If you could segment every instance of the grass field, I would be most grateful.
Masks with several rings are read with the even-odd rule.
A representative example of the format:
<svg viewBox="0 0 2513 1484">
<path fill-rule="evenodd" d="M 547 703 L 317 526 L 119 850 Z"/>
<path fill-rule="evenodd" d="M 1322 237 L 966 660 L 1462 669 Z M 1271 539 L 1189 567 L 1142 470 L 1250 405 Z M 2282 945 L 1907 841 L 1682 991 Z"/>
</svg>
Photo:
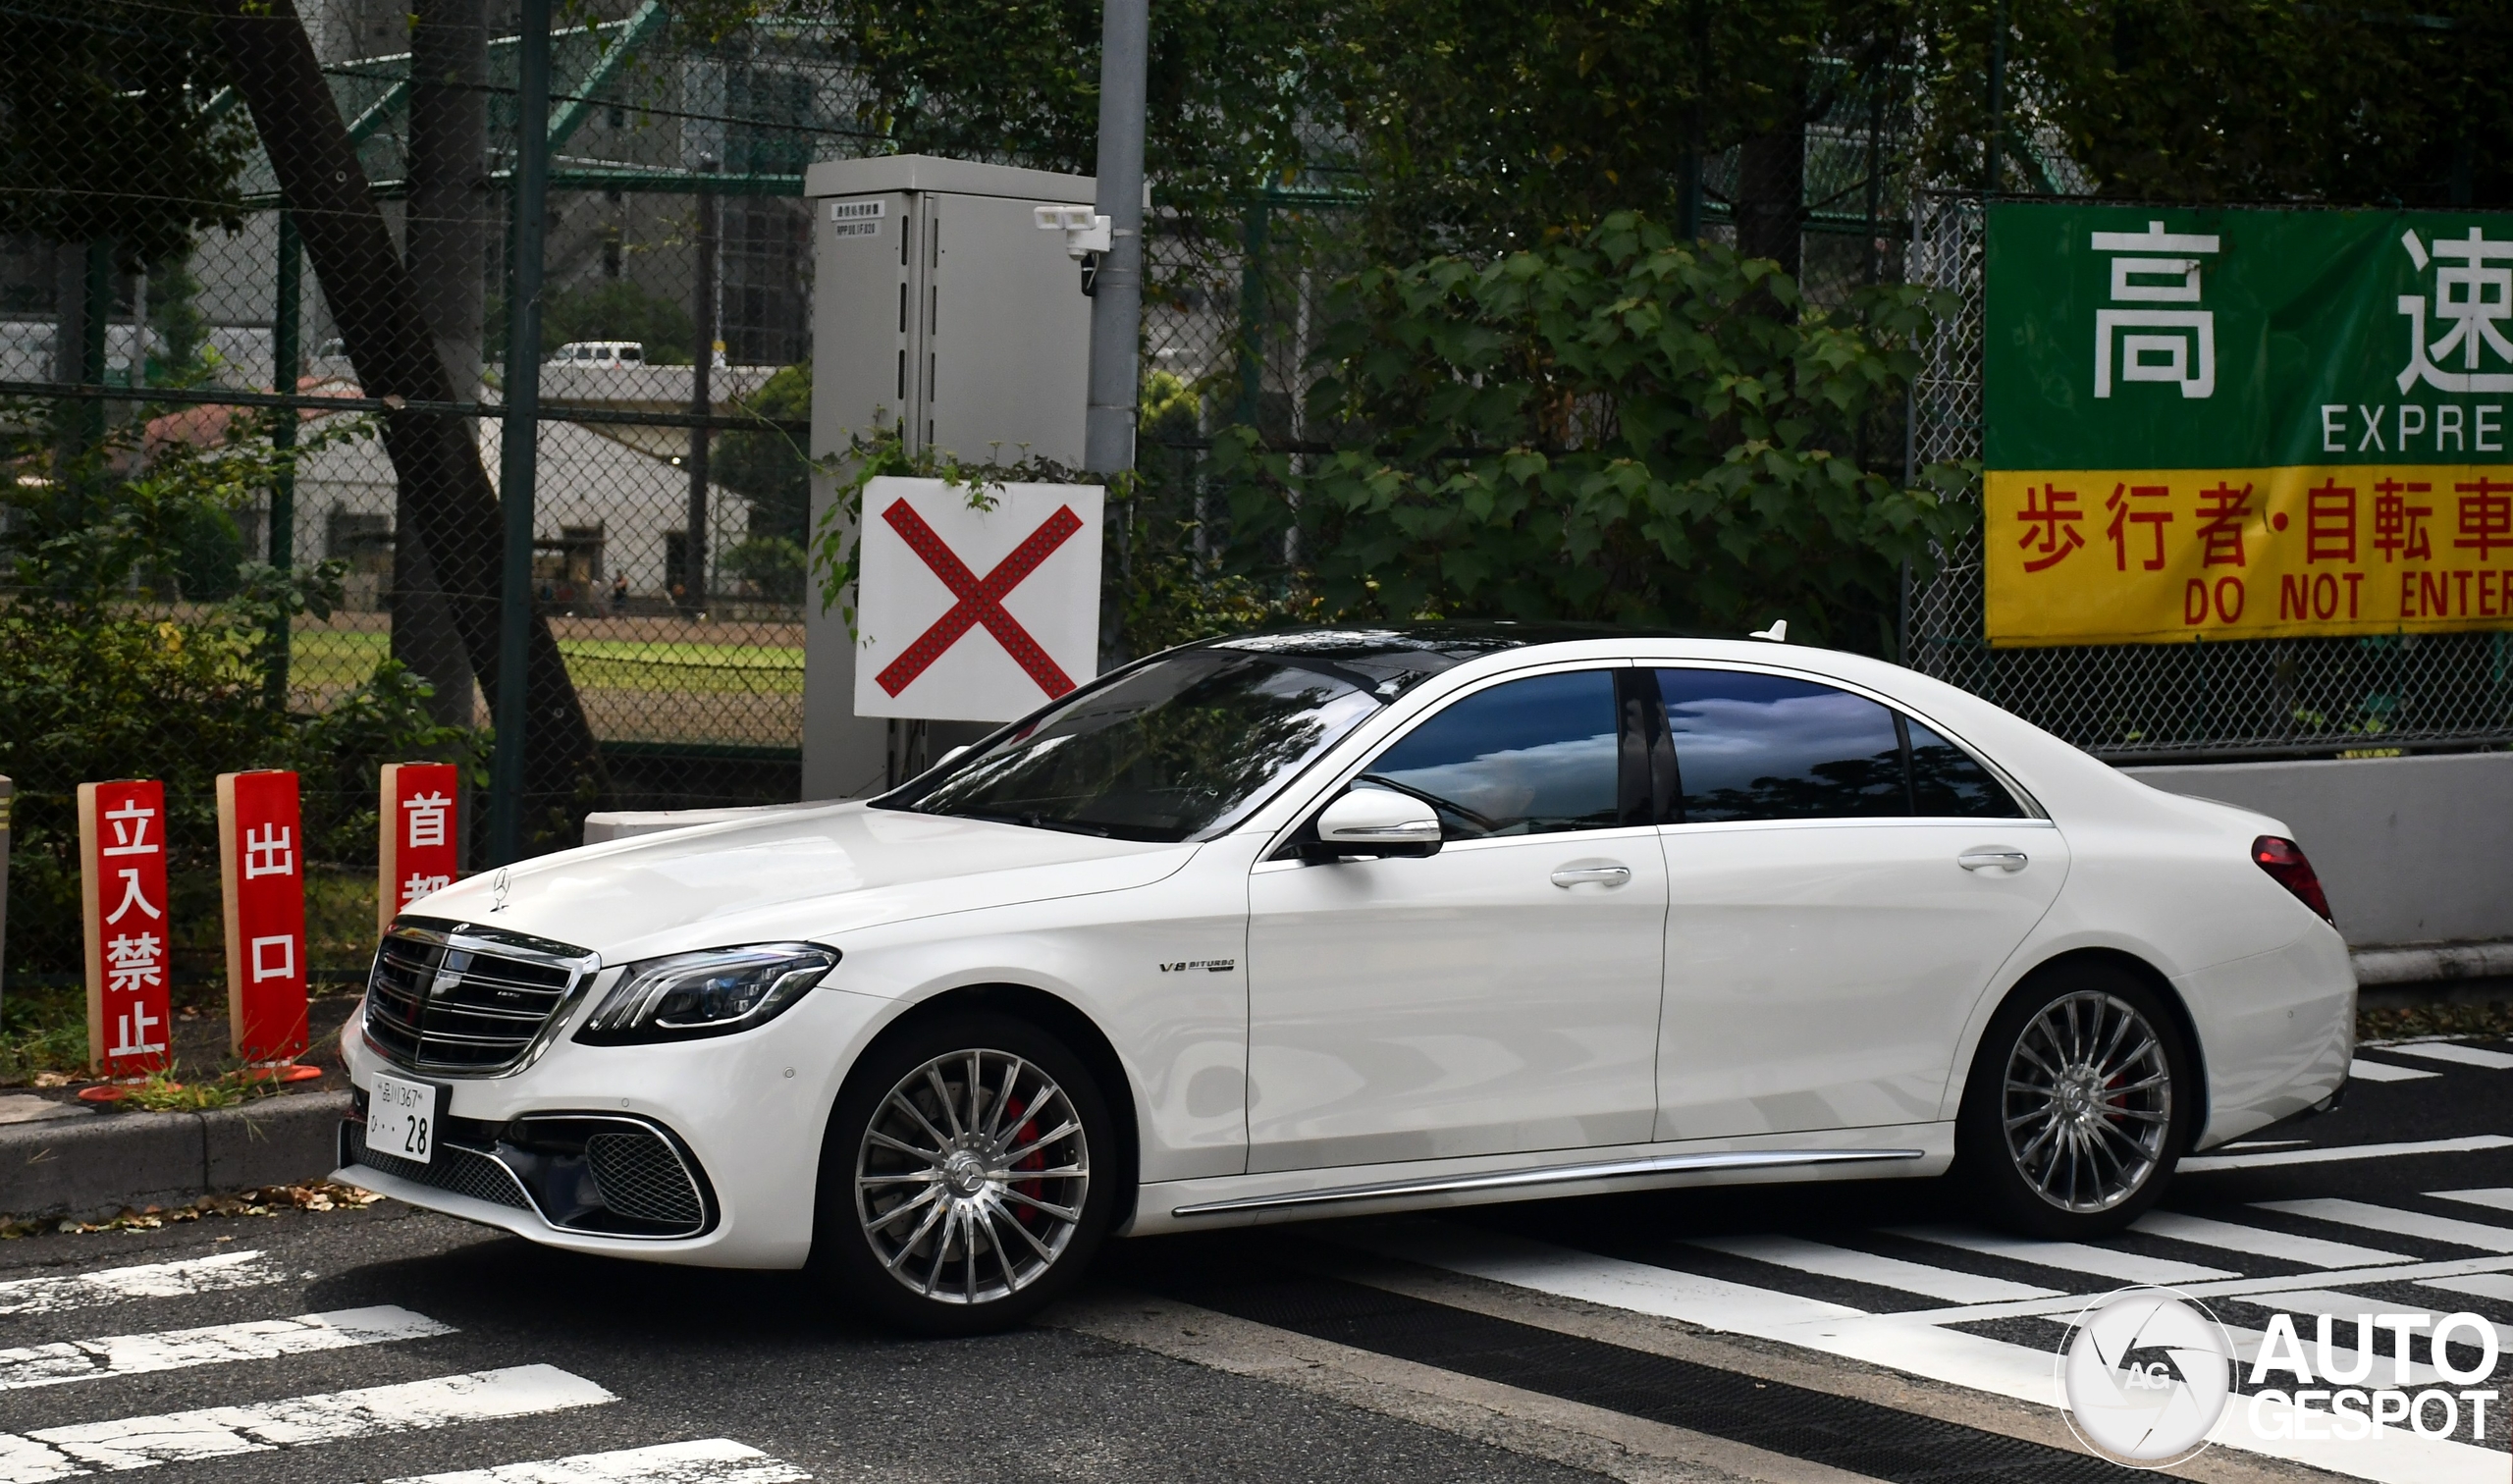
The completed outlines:
<svg viewBox="0 0 2513 1484">
<path fill-rule="evenodd" d="M 764 696 L 800 695 L 803 681 L 803 651 L 799 646 L 562 637 L 559 644 L 575 683 L 582 691 L 628 690 L 637 692 Z M 389 654 L 390 636 L 385 631 L 307 628 L 294 634 L 292 654 L 292 676 L 300 688 L 342 691 L 361 683 Z"/>
</svg>

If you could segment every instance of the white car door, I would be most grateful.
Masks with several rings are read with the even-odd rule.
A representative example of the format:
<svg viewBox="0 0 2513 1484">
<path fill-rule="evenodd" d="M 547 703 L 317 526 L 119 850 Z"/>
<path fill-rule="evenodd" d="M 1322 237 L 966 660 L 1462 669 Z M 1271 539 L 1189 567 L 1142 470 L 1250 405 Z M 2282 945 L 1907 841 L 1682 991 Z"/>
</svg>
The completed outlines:
<svg viewBox="0 0 2513 1484">
<path fill-rule="evenodd" d="M 1250 1170 L 1266 1171 L 1646 1141 L 1653 1123 L 1666 883 L 1636 746 L 1621 743 L 1619 688 L 1644 677 L 1631 668 L 1590 667 L 1506 680 L 1457 698 L 1387 746 L 1354 785 L 1389 787 L 1434 803 L 1448 838 L 1433 857 L 1261 863 L 1251 877 Z"/>
<path fill-rule="evenodd" d="M 1741 670 L 1658 668 L 1681 801 L 1660 832 L 1670 876 L 1666 1001 L 1660 1059 L 1660 1140 L 1684 1140 L 1932 1121 L 1939 1116 L 1962 1027 L 1993 975 L 2051 905 L 2067 871 L 2065 843 L 2048 821 L 2029 819 L 2009 791 L 1972 757 L 1920 723 L 1867 698 L 1802 679 Z"/>
</svg>

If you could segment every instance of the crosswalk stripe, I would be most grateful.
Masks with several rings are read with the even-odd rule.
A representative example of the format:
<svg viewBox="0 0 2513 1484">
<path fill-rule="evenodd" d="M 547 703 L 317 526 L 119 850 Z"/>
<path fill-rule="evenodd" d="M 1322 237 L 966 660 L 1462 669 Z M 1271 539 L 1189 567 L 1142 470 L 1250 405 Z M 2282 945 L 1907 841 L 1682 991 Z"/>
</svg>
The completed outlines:
<svg viewBox="0 0 2513 1484">
<path fill-rule="evenodd" d="M 2200 1174 L 2225 1170 L 2348 1161 L 2415 1155 L 2471 1152 L 2513 1146 L 2513 1136 L 2489 1135 L 2421 1141 L 2361 1144 L 2182 1159 L 2178 1167 L 2182 1173 Z"/>
<path fill-rule="evenodd" d="M 1419 1222 L 1382 1229 L 1361 1228 L 1343 1239 L 1350 1245 L 1383 1255 L 1629 1311 L 1685 1320 L 1708 1328 L 1743 1333 L 1863 1315 L 1856 1307 L 1642 1263 L 1432 1222 Z"/>
<path fill-rule="evenodd" d="M 73 1383 L 236 1361 L 268 1358 L 429 1337 L 454 1332 L 452 1327 L 406 1309 L 389 1305 L 163 1332 L 125 1335 L 0 1350 L 0 1390 Z"/>
<path fill-rule="evenodd" d="M 1424 1223 L 1360 1232 L 1342 1241 L 1377 1253 L 1525 1289 L 1778 1342 L 1964 1388 L 2051 1406 L 2062 1406 L 2053 1349 L 2029 1347 L 1947 1327 L 1969 1318 L 1961 1309 L 1916 1314 L 1867 1314 L 1847 1307 L 1472 1229 Z M 2361 1442 L 2256 1439 L 2228 1428 L 2219 1445 L 2385 1484 L 2503 1484 L 2502 1454 L 2385 1426 Z M 2284 1255 L 2314 1241 L 2191 1218 L 2178 1218 L 2256 1247 L 2278 1248 L 2260 1255 Z M 2330 1242 L 2317 1246 L 2400 1263 L 2407 1260 Z M 2259 1336 L 2237 1334 L 2237 1348 L 2257 1354 Z M 2062 1323 L 2092 1299 L 2069 1298 Z M 2428 1375 L 2422 1362 L 2411 1375 Z"/>
<path fill-rule="evenodd" d="M 2351 1060 L 2349 1075 L 2352 1080 L 2378 1083 L 2409 1081 L 2438 1077 L 2440 1073 L 2427 1069 L 2411 1068 L 2358 1057 Z"/>
<path fill-rule="evenodd" d="M 1498 1234 L 1433 1222 L 1364 1231 L 1345 1240 L 1369 1251 L 1527 1290 L 1790 1344 L 2045 1405 L 2059 1404 L 2054 1352 L 1889 1315 L 1873 1315 L 1849 1306 Z"/>
<path fill-rule="evenodd" d="M 2426 1192 L 2430 1197 L 2451 1200 L 2500 1210 L 2513 1212 L 2513 1188 L 2498 1187 Z"/>
<path fill-rule="evenodd" d="M 2167 1285 L 2241 1277 L 2238 1272 L 2074 1243 L 2029 1240 L 1959 1227 L 1932 1226 L 1888 1229 L 1895 1234 L 1985 1255 L 2089 1276 L 2137 1284 Z"/>
<path fill-rule="evenodd" d="M 2386 1054 L 2415 1057 L 2492 1070 L 2513 1069 L 2513 1054 L 2447 1042 L 2386 1045 L 2380 1049 Z"/>
<path fill-rule="evenodd" d="M 259 1250 L 240 1250 L 194 1259 L 0 1281 L 0 1315 L 49 1313 L 138 1298 L 161 1298 L 272 1284 L 287 1276 L 267 1266 Z"/>
<path fill-rule="evenodd" d="M 1814 1274 L 1935 1298 L 1957 1303 L 1998 1302 L 2058 1297 L 2058 1291 L 1902 1260 L 1789 1237 L 1756 1235 L 1743 1237 L 1689 1239 L 1689 1245 Z"/>
<path fill-rule="evenodd" d="M 2513 1229 L 2398 1209 L 2346 1199 L 2321 1197 L 2257 1203 L 2261 1209 L 2472 1247 L 2498 1253 L 2513 1253 Z"/>
<path fill-rule="evenodd" d="M 534 1364 L 250 1404 L 86 1423 L 0 1436 L 0 1484 L 39 1484 L 88 1473 L 117 1471 L 555 1411 L 609 1403 L 617 1398 L 592 1382 L 548 1365 Z"/>
<path fill-rule="evenodd" d="M 2341 1243 L 2160 1210 L 2147 1213 L 2132 1224 L 2131 1230 L 2153 1236 L 2234 1252 L 2330 1269 L 2411 1262 L 2408 1256 Z"/>
<path fill-rule="evenodd" d="M 2488 1273 L 2421 1280 L 2419 1286 L 2479 1298 L 2513 1302 L 2513 1274 Z"/>
<path fill-rule="evenodd" d="M 797 1484 L 812 1477 L 806 1470 L 731 1440 L 719 1438 L 575 1456 L 392 1480 L 386 1484 Z"/>
</svg>

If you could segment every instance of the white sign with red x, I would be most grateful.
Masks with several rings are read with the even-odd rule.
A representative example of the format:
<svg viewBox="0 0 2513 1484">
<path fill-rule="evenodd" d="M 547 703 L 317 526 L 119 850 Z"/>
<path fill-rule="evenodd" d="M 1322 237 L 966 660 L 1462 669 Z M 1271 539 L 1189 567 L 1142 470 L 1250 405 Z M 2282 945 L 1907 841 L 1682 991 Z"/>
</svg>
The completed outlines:
<svg viewBox="0 0 2513 1484">
<path fill-rule="evenodd" d="M 1095 485 L 1012 484 L 956 488 L 936 480 L 883 477 L 868 482 L 863 503 L 855 702 L 858 716 L 987 721 L 1012 720 L 1096 675 L 1103 489 Z"/>
</svg>

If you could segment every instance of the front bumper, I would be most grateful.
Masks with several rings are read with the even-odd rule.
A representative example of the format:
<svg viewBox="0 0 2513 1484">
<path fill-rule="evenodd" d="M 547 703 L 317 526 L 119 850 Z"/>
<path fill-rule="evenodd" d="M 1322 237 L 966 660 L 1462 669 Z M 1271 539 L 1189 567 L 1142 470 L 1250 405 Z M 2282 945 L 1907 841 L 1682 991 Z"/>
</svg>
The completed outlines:
<svg viewBox="0 0 2513 1484">
<path fill-rule="evenodd" d="M 346 1120 L 339 1129 L 339 1163 L 398 1177 L 407 1183 L 461 1194 L 537 1216 L 552 1227 L 585 1235 L 660 1240 L 702 1237 L 716 1222 L 717 1204 L 702 1168 L 671 1131 L 647 1119 L 612 1114 L 532 1115 L 496 1128 L 473 1125 L 440 1130 L 429 1162 L 416 1161 L 370 1148 L 361 1116 Z"/>
<path fill-rule="evenodd" d="M 574 1250 L 714 1266 L 793 1269 L 809 1258 L 822 1139 L 845 1072 L 892 1006 L 887 1000 L 821 987 L 771 1023 L 742 1034 L 676 1043 L 595 1047 L 568 1040 L 569 1025 L 530 1066 L 502 1076 L 459 1078 L 414 1075 L 385 1060 L 353 1016 L 342 1034 L 344 1055 L 360 1108 L 378 1069 L 450 1087 L 438 1157 L 425 1167 L 364 1149 L 362 1111 L 341 1130 L 341 1180 L 422 1207 L 502 1228 L 541 1244 Z M 644 1200 L 631 1197 L 622 1222 L 620 1191 L 643 1187 Z M 673 1161 L 688 1177 L 675 1192 Z"/>
</svg>

